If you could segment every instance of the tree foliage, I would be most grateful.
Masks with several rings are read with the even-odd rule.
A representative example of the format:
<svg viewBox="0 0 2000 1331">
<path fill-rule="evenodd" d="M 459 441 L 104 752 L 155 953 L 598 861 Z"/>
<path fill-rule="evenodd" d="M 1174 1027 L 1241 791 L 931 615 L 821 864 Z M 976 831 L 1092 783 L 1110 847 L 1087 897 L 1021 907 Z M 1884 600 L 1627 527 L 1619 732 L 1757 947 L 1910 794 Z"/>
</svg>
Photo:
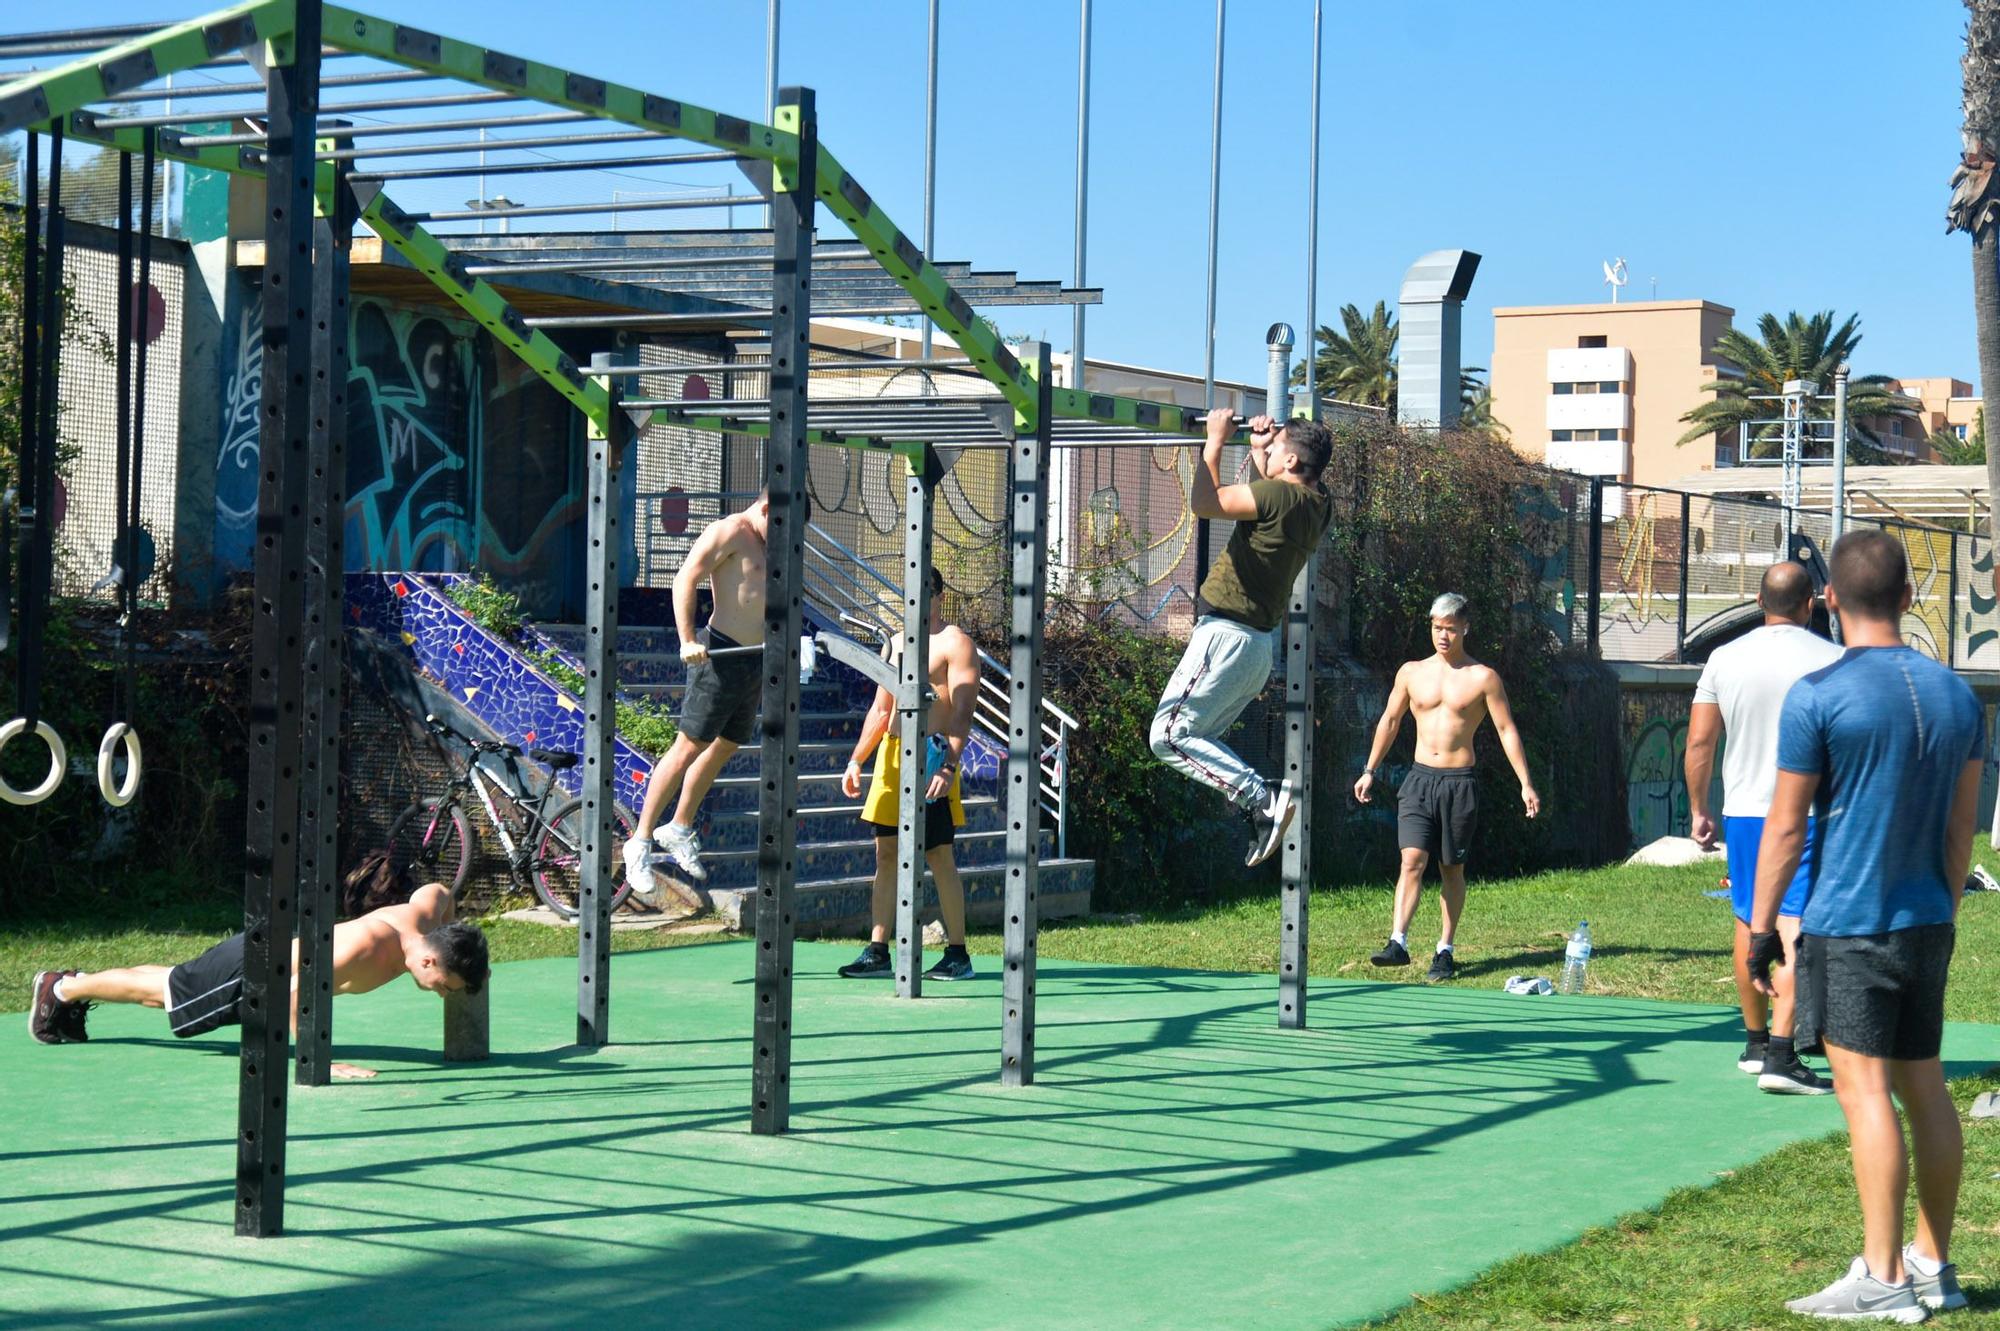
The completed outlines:
<svg viewBox="0 0 2000 1331">
<path fill-rule="evenodd" d="M 1987 460 L 1987 448 L 1984 427 L 1984 412 L 1983 407 L 1976 412 L 1974 421 L 1963 440 L 1950 429 L 1934 431 L 1928 441 L 1939 462 L 1946 465 L 1983 465 Z"/>
<path fill-rule="evenodd" d="M 1831 310 L 1804 316 L 1793 310 L 1782 319 L 1768 312 L 1759 317 L 1756 337 L 1736 328 L 1725 329 L 1711 350 L 1741 372 L 1740 377 L 1720 378 L 1703 386 L 1715 396 L 1680 417 L 1689 427 L 1679 444 L 1738 430 L 1743 457 L 1774 457 L 1782 448 L 1777 420 L 1782 414 L 1782 405 L 1769 399 L 1782 395 L 1784 383 L 1801 379 L 1816 385 L 1819 393 L 1831 391 L 1837 367 L 1850 361 L 1861 340 L 1858 315 L 1850 315 L 1836 327 Z M 1849 376 L 1847 412 L 1850 430 L 1860 442 L 1849 455 L 1860 461 L 1887 460 L 1878 437 L 1866 421 L 1890 418 L 1916 419 L 1917 405 L 1894 388 L 1892 378 L 1882 375 Z M 1832 404 L 1808 398 L 1806 410 L 1809 419 L 1824 420 L 1831 418 Z"/>
</svg>

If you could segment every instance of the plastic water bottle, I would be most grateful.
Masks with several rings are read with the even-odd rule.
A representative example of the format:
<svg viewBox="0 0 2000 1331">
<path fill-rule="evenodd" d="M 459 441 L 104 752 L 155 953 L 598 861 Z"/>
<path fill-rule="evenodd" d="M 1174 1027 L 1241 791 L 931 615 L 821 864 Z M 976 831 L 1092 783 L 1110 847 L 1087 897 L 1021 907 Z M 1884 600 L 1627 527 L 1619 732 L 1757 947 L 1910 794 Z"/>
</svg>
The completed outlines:
<svg viewBox="0 0 2000 1331">
<path fill-rule="evenodd" d="M 1588 923 L 1585 919 L 1570 937 L 1566 946 L 1564 962 L 1557 988 L 1559 994 L 1568 995 L 1583 993 L 1592 946 Z"/>
<path fill-rule="evenodd" d="M 802 635 L 800 643 L 800 686 L 809 685 L 815 672 L 817 655 L 817 641 L 812 635 Z"/>
</svg>

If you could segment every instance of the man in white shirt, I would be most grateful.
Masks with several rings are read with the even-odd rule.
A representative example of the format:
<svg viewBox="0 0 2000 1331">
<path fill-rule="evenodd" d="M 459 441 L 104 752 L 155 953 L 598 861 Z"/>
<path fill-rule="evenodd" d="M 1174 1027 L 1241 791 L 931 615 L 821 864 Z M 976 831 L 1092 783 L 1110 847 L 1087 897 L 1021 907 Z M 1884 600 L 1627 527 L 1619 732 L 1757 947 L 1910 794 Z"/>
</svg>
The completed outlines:
<svg viewBox="0 0 2000 1331">
<path fill-rule="evenodd" d="M 1709 799 L 1718 741 L 1727 734 L 1722 761 L 1724 792 L 1721 822 L 1735 917 L 1735 975 L 1747 1038 L 1738 1069 L 1757 1075 L 1760 1089 L 1776 1093 L 1815 1095 L 1831 1093 L 1832 1087 L 1798 1059 L 1793 1043 L 1794 980 L 1789 962 L 1774 972 L 1777 996 L 1771 1001 L 1753 985 L 1747 960 L 1759 845 L 1776 786 L 1779 719 L 1789 690 L 1799 679 L 1840 659 L 1843 649 L 1808 630 L 1814 599 L 1810 576 L 1800 564 L 1786 561 L 1773 564 L 1762 578 L 1758 600 L 1765 624 L 1712 652 L 1696 687 L 1684 753 L 1693 837 L 1707 848 L 1716 844 L 1718 826 Z M 1779 929 L 1791 957 L 1811 879 L 1811 835 L 1807 850 L 1780 907 Z"/>
</svg>

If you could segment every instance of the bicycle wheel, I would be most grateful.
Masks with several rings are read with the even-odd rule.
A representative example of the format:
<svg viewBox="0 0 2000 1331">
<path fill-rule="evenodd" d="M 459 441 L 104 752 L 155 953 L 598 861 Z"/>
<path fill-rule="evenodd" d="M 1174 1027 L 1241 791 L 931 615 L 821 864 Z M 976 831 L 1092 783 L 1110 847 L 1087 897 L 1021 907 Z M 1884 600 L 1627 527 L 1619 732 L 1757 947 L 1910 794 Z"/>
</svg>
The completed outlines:
<svg viewBox="0 0 2000 1331">
<path fill-rule="evenodd" d="M 455 800 L 441 802 L 435 797 L 411 805 L 398 816 L 388 835 L 393 865 L 409 871 L 413 888 L 432 882 L 444 883 L 456 900 L 468 879 L 474 855 L 473 830 L 465 813 Z"/>
<path fill-rule="evenodd" d="M 559 807 L 549 816 L 536 841 L 534 856 L 528 868 L 536 894 L 547 906 L 565 919 L 574 918 L 581 892 L 580 864 L 583 827 L 582 801 L 572 800 Z M 615 911 L 630 894 L 622 854 L 623 843 L 634 834 L 634 821 L 620 808 L 615 817 L 616 834 L 612 854 L 614 891 L 610 908 Z"/>
</svg>

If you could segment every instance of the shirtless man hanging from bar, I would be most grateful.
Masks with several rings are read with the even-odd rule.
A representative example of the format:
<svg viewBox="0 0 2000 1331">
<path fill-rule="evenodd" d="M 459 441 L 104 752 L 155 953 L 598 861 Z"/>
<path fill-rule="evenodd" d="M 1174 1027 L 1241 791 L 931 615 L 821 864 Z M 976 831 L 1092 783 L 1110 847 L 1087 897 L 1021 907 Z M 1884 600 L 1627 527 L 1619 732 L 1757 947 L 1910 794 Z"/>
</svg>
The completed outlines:
<svg viewBox="0 0 2000 1331">
<path fill-rule="evenodd" d="M 701 804 L 717 775 L 741 746 L 752 740 L 761 698 L 769 492 L 742 512 L 717 519 L 697 538 L 673 581 L 673 606 L 686 682 L 678 733 L 667 754 L 654 765 L 635 832 L 622 852 L 633 894 L 648 905 L 659 908 L 666 888 L 698 910 L 704 903 L 690 888 L 652 873 L 651 856 L 655 840 L 679 870 L 695 883 L 707 879 L 695 826 Z M 697 590 L 706 579 L 713 593 L 709 623 L 696 633 Z M 678 791 L 673 819 L 663 825 L 658 820 Z"/>
</svg>

